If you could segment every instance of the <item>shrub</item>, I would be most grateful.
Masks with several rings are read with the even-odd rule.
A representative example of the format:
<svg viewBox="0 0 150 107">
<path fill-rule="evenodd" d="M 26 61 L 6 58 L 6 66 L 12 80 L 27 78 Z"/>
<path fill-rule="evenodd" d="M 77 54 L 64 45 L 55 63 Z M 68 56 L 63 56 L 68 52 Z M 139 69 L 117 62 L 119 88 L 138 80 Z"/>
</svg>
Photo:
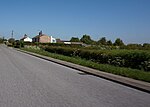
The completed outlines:
<svg viewBox="0 0 150 107">
<path fill-rule="evenodd" d="M 150 71 L 150 53 L 149 51 L 137 50 L 88 50 L 80 48 L 63 47 L 49 46 L 45 46 L 43 49 L 46 51 L 54 53 L 61 54 L 67 56 L 71 56 L 80 57 L 84 59 L 93 61 L 98 63 L 107 64 L 123 67 L 128 67 L 136 69 L 142 69 L 146 71 Z"/>
</svg>

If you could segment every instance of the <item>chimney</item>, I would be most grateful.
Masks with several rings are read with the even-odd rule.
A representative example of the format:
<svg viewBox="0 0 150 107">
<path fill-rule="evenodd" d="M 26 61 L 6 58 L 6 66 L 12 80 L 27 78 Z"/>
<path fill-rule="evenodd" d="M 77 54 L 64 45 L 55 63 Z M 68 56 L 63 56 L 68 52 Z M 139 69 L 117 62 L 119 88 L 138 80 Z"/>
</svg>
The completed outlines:
<svg viewBox="0 0 150 107">
<path fill-rule="evenodd" d="M 24 37 L 27 37 L 27 34 L 25 34 Z"/>
<path fill-rule="evenodd" d="M 42 29 L 39 33 L 39 35 L 42 35 Z"/>
</svg>

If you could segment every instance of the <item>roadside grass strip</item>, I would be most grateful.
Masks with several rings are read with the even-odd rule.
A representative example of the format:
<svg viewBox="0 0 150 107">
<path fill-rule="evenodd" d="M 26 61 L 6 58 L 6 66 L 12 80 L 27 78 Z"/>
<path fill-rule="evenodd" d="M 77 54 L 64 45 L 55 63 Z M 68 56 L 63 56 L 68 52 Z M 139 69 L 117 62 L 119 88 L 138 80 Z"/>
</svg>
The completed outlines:
<svg viewBox="0 0 150 107">
<path fill-rule="evenodd" d="M 143 81 L 148 82 L 150 82 L 150 72 L 145 72 L 141 70 L 128 68 L 123 67 L 119 67 L 111 65 L 105 64 L 101 64 L 94 62 L 93 62 L 89 60 L 82 59 L 78 57 L 73 57 L 65 56 L 60 54 L 52 53 L 39 49 L 27 48 L 20 48 L 23 50 L 35 53 L 46 56 L 57 59 L 69 62 L 80 65 L 84 66 L 98 70 L 105 72 L 111 73 L 113 74 L 120 75 L 126 77 L 128 77 L 134 79 Z"/>
</svg>

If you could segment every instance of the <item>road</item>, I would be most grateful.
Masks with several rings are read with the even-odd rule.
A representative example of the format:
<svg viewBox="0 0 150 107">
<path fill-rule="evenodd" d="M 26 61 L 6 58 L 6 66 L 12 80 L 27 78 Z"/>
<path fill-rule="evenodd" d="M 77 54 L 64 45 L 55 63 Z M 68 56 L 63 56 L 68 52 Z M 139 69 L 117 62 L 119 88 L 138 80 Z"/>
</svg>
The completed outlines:
<svg viewBox="0 0 150 107">
<path fill-rule="evenodd" d="M 79 71 L 56 64 L 27 54 L 19 52 L 13 49 L 7 47 L 3 45 L 0 45 L 0 107 L 150 107 L 150 94 L 128 87 L 97 77 L 83 73 Z"/>
</svg>

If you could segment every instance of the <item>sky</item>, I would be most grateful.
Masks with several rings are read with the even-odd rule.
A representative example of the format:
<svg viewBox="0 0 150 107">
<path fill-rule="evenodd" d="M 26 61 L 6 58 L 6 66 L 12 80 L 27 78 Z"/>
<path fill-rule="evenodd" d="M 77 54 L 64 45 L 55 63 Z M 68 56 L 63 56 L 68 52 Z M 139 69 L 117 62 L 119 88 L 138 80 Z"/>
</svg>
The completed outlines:
<svg viewBox="0 0 150 107">
<path fill-rule="evenodd" d="M 0 0 L 0 37 L 10 38 L 12 30 L 14 31 L 14 38 L 18 39 L 22 38 L 25 33 L 31 38 L 37 35 L 40 30 L 42 30 L 44 34 L 65 40 L 69 40 L 73 37 L 81 38 L 85 34 L 90 35 L 93 40 L 98 40 L 103 37 L 106 37 L 107 40 L 111 40 L 114 42 L 116 38 L 121 38 L 126 44 L 131 43 L 150 43 L 150 0 Z"/>
</svg>

